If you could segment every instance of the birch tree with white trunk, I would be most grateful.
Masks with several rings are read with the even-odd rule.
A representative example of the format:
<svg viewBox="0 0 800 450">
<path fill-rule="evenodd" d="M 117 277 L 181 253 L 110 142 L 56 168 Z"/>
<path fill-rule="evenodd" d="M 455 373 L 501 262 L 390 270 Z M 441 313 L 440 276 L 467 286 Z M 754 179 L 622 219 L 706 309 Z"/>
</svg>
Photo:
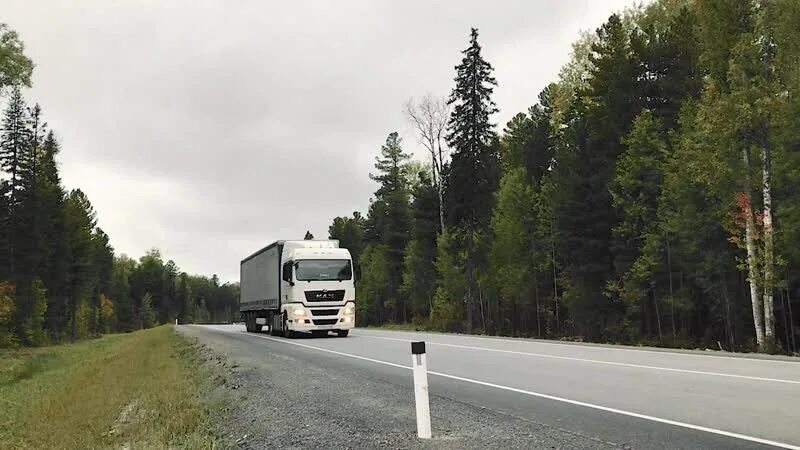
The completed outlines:
<svg viewBox="0 0 800 450">
<path fill-rule="evenodd" d="M 418 140 L 428 151 L 431 158 L 433 177 L 433 182 L 437 189 L 439 201 L 439 210 L 440 232 L 444 230 L 444 214 L 442 169 L 449 153 L 445 138 L 447 122 L 450 115 L 450 108 L 446 99 L 427 94 L 418 101 L 411 99 L 405 104 L 405 112 L 409 121 L 415 128 L 418 136 Z"/>
</svg>

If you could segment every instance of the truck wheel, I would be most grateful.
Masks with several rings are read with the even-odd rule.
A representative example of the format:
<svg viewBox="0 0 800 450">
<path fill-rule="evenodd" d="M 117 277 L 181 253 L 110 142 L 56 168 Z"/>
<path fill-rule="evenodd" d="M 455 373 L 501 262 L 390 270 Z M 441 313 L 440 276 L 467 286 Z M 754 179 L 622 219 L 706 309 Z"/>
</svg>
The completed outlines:
<svg viewBox="0 0 800 450">
<path fill-rule="evenodd" d="M 283 321 L 283 336 L 287 338 L 291 338 L 295 337 L 295 333 L 292 331 L 288 329 L 288 320 L 286 316 L 284 314 Z"/>
<path fill-rule="evenodd" d="M 251 316 L 248 312 L 245 316 L 245 321 L 246 331 L 248 332 L 252 332 L 252 321 Z"/>
<path fill-rule="evenodd" d="M 337 330 L 336 332 L 338 337 L 347 337 L 349 333 L 349 330 Z"/>
</svg>

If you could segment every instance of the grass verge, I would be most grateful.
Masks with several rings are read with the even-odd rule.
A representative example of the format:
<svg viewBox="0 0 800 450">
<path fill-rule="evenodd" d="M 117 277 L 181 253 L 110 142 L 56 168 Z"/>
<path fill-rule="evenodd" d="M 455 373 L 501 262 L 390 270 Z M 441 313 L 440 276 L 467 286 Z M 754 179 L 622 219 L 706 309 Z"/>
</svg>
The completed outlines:
<svg viewBox="0 0 800 450">
<path fill-rule="evenodd" d="M 113 335 L 73 344 L 33 349 L 25 349 L 0 352 L 0 448 L 212 448 L 217 444 L 209 422 L 209 406 L 200 397 L 210 378 L 202 368 L 194 348 L 167 325 L 129 334 Z"/>
</svg>

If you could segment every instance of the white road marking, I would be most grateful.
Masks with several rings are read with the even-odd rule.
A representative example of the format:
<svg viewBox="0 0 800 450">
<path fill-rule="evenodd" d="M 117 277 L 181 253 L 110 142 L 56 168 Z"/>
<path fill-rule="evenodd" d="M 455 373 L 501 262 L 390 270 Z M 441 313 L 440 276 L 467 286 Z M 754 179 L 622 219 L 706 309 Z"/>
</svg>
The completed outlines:
<svg viewBox="0 0 800 450">
<path fill-rule="evenodd" d="M 429 374 L 441 377 L 517 393 L 593 409 L 680 427 L 738 439 L 787 449 L 794 450 L 800 450 L 800 446 L 726 431 L 642 414 L 594 404 L 565 398 L 501 385 L 433 371 L 428 371 Z M 408 370 L 412 370 L 411 367 L 366 357 L 313 346 L 284 339 L 258 335 L 240 331 L 217 330 L 219 331 L 243 334 L 248 336 L 306 348 L 328 353 Z"/>
<path fill-rule="evenodd" d="M 451 344 L 433 342 L 425 340 L 426 344 L 429 345 L 478 350 L 510 354 L 575 361 L 602 364 L 646 369 L 714 376 L 745 379 L 769 382 L 776 382 L 794 384 L 800 384 L 800 381 L 781 379 L 761 377 L 742 375 L 674 368 L 615 362 L 591 359 L 562 356 L 528 352 L 517 351 Z M 357 336 L 372 339 L 377 339 L 406 342 L 414 342 L 414 340 L 359 334 Z"/>
<path fill-rule="evenodd" d="M 721 355 L 690 353 L 666 350 L 650 350 L 639 348 L 624 348 L 607 345 L 584 345 L 573 343 L 557 342 L 547 341 L 539 339 L 532 339 L 507 337 L 496 337 L 447 333 L 439 333 L 408 331 L 382 330 L 378 332 L 395 333 L 409 333 L 422 335 L 446 337 L 458 337 L 472 339 L 487 340 L 505 342 L 513 342 L 531 345 L 543 345 L 576 347 L 584 349 L 589 349 L 621 351 L 649 353 L 661 355 L 665 354 L 670 355 L 692 357 L 725 359 L 729 361 L 740 361 L 762 363 L 792 364 L 800 366 L 800 360 L 794 361 L 769 359 L 765 359 L 746 356 L 737 356 L 742 354 Z M 378 330 L 369 330 L 369 332 L 374 332 Z M 363 328 L 358 331 L 365 331 Z"/>
</svg>

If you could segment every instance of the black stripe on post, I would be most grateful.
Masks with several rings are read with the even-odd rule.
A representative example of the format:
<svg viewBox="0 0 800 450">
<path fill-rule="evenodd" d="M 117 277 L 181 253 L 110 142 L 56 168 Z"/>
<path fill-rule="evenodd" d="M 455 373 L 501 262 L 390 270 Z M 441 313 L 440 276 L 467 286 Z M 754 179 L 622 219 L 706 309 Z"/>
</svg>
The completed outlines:
<svg viewBox="0 0 800 450">
<path fill-rule="evenodd" d="M 411 345 L 411 350 L 413 355 L 421 354 L 425 354 L 426 352 L 425 348 L 425 344 L 424 340 L 419 342 L 412 342 Z"/>
</svg>

